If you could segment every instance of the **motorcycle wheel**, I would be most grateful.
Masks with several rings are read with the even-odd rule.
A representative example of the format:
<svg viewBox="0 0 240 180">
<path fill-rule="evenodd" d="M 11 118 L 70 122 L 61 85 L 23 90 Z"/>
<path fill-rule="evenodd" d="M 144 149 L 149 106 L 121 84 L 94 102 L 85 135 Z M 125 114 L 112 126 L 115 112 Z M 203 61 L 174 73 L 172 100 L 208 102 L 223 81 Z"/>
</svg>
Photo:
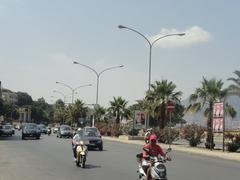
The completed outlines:
<svg viewBox="0 0 240 180">
<path fill-rule="evenodd" d="M 81 167 L 84 168 L 85 168 L 86 156 L 82 156 L 81 159 Z"/>
<path fill-rule="evenodd" d="M 80 167 L 78 166 L 80 165 L 79 161 L 76 161 L 76 166 Z"/>
</svg>

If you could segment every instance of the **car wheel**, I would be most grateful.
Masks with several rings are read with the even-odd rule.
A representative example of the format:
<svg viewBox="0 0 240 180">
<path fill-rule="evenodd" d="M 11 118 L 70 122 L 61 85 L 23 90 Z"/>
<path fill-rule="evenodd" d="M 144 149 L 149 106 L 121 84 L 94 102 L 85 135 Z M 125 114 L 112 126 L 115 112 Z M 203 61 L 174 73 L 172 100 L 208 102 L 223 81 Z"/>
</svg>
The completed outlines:
<svg viewBox="0 0 240 180">
<path fill-rule="evenodd" d="M 35 138 L 39 140 L 40 138 L 40 136 L 38 136 Z"/>
<path fill-rule="evenodd" d="M 99 146 L 99 151 L 102 151 L 103 150 L 103 146 Z"/>
</svg>

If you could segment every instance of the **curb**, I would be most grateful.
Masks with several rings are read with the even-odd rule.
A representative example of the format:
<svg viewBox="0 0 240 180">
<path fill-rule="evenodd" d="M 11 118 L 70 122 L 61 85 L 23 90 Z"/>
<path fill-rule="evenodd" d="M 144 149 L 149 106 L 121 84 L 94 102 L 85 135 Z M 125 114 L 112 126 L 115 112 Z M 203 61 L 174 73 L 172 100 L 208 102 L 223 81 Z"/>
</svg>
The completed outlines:
<svg viewBox="0 0 240 180">
<path fill-rule="evenodd" d="M 191 147 L 183 145 L 171 145 L 171 148 L 176 151 L 183 152 L 191 154 L 195 154 L 209 157 L 213 157 L 228 160 L 240 161 L 240 153 L 224 152 L 221 151 L 223 150 L 215 150 L 211 151 L 204 148 L 196 147 Z M 105 140 L 113 141 L 118 142 L 129 144 L 143 145 L 144 143 L 143 141 L 139 140 L 131 140 L 121 139 L 113 137 L 101 137 Z M 165 144 L 161 144 L 161 147 L 163 147 L 163 149 L 167 149 L 168 147 L 169 146 Z"/>
</svg>

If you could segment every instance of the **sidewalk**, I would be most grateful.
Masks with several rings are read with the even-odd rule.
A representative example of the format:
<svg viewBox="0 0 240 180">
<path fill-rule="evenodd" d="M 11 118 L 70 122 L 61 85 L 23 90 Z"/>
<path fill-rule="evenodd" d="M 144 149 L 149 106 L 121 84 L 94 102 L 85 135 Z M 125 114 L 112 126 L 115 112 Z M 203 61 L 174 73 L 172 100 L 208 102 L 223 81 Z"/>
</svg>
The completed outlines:
<svg viewBox="0 0 240 180">
<path fill-rule="evenodd" d="M 172 150 L 188 153 L 192 154 L 196 154 L 200 155 L 213 157 L 225 159 L 231 160 L 240 161 L 240 153 L 236 153 L 228 152 L 229 151 L 222 152 L 222 150 L 215 150 L 211 151 L 207 149 L 200 147 L 192 147 L 185 145 L 171 145 Z M 118 142 L 131 144 L 142 145 L 144 144 L 144 141 L 140 140 L 128 140 L 126 136 L 125 138 L 124 136 L 119 138 L 113 137 L 104 137 L 102 138 L 106 140 Z M 167 149 L 169 145 L 163 144 L 160 145 L 165 149 Z"/>
</svg>

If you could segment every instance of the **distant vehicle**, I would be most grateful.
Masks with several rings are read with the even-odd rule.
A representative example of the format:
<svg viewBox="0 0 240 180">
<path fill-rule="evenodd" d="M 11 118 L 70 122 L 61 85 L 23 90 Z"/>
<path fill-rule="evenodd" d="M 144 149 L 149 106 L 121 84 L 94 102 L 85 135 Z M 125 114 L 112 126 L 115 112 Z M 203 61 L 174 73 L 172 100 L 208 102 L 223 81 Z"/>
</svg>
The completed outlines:
<svg viewBox="0 0 240 180">
<path fill-rule="evenodd" d="M 99 131 L 96 127 L 85 127 L 84 130 L 85 131 L 84 136 L 85 136 L 84 139 L 89 141 L 89 144 L 86 145 L 90 148 L 98 148 L 101 152 L 103 149 L 103 143 L 100 132 Z"/>
<path fill-rule="evenodd" d="M 23 126 L 22 133 L 22 137 L 23 141 L 26 137 L 35 137 L 36 139 L 40 139 L 41 133 L 41 132 L 38 126 L 36 125 L 38 124 L 32 123 L 28 123 L 30 124 L 26 124 Z"/>
<path fill-rule="evenodd" d="M 16 125 L 16 128 L 17 130 L 21 130 L 21 126 L 20 125 Z"/>
<path fill-rule="evenodd" d="M 37 126 L 39 127 L 42 134 L 47 134 L 47 127 L 45 125 L 41 124 Z"/>
<path fill-rule="evenodd" d="M 70 126 L 66 125 L 61 125 L 58 131 L 57 132 L 57 137 L 61 138 L 64 137 L 72 138 L 73 136 L 73 132 Z"/>
<path fill-rule="evenodd" d="M 1 135 L 12 136 L 14 134 L 14 130 L 12 126 L 13 125 L 3 125 L 1 129 Z"/>
<path fill-rule="evenodd" d="M 53 133 L 57 133 L 59 129 L 59 127 L 54 127 L 53 129 Z"/>
</svg>

